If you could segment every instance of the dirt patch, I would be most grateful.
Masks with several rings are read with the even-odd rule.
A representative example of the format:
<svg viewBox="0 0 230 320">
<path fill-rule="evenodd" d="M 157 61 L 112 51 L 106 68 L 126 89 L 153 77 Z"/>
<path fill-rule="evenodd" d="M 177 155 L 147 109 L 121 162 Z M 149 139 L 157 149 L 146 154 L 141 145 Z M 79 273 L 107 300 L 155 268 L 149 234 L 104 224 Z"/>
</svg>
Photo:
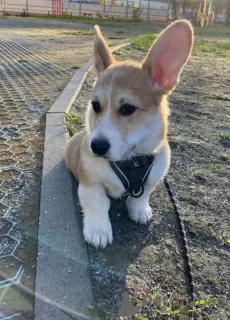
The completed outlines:
<svg viewBox="0 0 230 320">
<path fill-rule="evenodd" d="M 230 253 L 229 180 L 229 166 L 230 162 L 229 143 L 230 128 L 229 123 L 229 76 L 230 68 L 225 60 L 193 56 L 184 71 L 176 91 L 169 97 L 171 109 L 169 136 L 172 152 L 172 164 L 168 175 L 168 179 L 176 194 L 186 229 L 194 274 L 196 290 L 200 299 L 220 298 L 217 306 L 197 312 L 196 319 L 228 319 L 230 315 L 229 297 L 230 287 L 230 270 L 229 265 Z M 188 303 L 188 282 L 182 257 L 182 245 L 177 220 L 164 186 L 161 182 L 151 195 L 150 204 L 153 210 L 153 218 L 148 226 L 137 225 L 130 220 L 124 205 L 124 199 L 112 202 L 110 214 L 115 242 L 103 251 L 88 247 L 91 275 L 96 304 L 92 312 L 94 319 L 172 319 L 176 317 L 166 315 Z M 92 86 L 95 80 L 95 74 L 91 73 L 88 77 L 81 93 L 75 102 L 72 111 L 83 118 L 86 106 L 90 100 Z M 144 54 L 129 47 L 115 54 L 120 58 L 142 58 Z M 76 129 L 81 131 L 82 125 L 77 124 Z M 186 314 L 178 319 L 187 319 Z"/>
</svg>

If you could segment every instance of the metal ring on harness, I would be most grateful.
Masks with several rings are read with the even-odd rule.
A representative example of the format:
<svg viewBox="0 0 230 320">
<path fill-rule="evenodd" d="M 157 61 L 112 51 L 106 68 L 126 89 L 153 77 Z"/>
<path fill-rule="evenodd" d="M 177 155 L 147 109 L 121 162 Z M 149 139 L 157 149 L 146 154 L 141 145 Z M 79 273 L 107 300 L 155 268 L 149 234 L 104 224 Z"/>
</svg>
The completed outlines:
<svg viewBox="0 0 230 320">
<path fill-rule="evenodd" d="M 135 198 L 139 198 L 144 192 L 144 187 L 142 184 L 141 187 L 138 189 L 134 189 L 132 190 L 131 188 L 130 192 L 130 195 Z"/>
</svg>

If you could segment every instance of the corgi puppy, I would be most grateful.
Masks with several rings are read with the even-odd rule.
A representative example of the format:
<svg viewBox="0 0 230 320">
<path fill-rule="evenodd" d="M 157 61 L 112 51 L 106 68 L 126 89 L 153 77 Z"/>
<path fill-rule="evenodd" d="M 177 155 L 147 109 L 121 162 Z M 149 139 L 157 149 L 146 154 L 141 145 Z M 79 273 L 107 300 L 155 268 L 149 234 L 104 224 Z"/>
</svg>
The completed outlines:
<svg viewBox="0 0 230 320">
<path fill-rule="evenodd" d="M 109 196 L 115 198 L 121 197 L 125 192 L 129 193 L 126 203 L 130 218 L 136 222 L 144 224 L 148 223 L 152 215 L 151 209 L 148 203 L 149 197 L 154 188 L 167 172 L 170 164 L 170 148 L 167 140 L 168 120 L 169 113 L 167 97 L 178 83 L 180 74 L 190 55 L 193 43 L 193 30 L 191 24 L 183 19 L 173 23 L 162 32 L 153 44 L 143 62 L 139 63 L 131 61 L 117 62 L 113 56 L 98 26 L 94 26 L 95 32 L 94 52 L 95 56 L 95 66 L 98 73 L 98 78 L 93 89 L 92 98 L 86 113 L 86 129 L 72 137 L 68 143 L 65 158 L 66 166 L 79 182 L 78 195 L 84 213 L 83 230 L 85 241 L 97 247 L 106 247 L 107 244 L 111 244 L 113 239 L 111 223 L 108 214 L 110 206 Z"/>
</svg>

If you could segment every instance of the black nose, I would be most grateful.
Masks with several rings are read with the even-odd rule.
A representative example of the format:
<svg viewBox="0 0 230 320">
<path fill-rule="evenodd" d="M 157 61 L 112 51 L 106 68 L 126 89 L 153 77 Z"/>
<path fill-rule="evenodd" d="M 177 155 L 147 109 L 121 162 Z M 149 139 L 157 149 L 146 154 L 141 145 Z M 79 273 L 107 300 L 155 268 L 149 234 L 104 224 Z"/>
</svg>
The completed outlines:
<svg viewBox="0 0 230 320">
<path fill-rule="evenodd" d="M 91 148 L 94 154 L 101 156 L 103 156 L 107 153 L 110 148 L 110 144 L 107 140 L 103 139 L 96 139 L 91 142 Z"/>
</svg>

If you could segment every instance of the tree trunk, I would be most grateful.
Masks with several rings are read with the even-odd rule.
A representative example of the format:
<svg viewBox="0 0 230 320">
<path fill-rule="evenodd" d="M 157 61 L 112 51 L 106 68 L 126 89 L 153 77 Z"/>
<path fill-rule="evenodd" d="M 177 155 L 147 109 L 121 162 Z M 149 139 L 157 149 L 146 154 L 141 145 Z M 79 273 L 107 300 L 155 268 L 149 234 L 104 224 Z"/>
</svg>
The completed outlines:
<svg viewBox="0 0 230 320">
<path fill-rule="evenodd" d="M 230 26 L 230 0 L 228 0 L 227 11 L 226 22 L 226 26 Z"/>
</svg>

